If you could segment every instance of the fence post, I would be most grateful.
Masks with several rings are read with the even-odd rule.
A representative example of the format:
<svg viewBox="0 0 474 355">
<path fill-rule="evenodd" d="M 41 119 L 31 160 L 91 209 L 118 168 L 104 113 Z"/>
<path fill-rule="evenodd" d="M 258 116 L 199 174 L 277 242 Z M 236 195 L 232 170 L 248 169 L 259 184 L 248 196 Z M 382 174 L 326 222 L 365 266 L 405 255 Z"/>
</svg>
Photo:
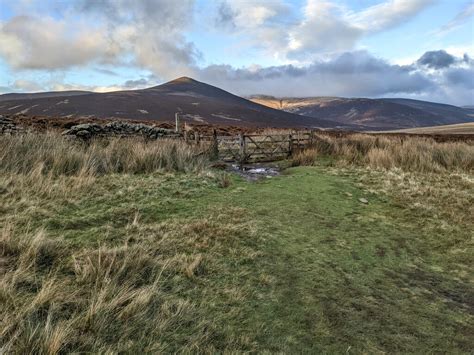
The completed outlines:
<svg viewBox="0 0 474 355">
<path fill-rule="evenodd" d="M 196 145 L 199 146 L 200 144 L 200 134 L 197 130 L 195 133 L 195 137 L 194 135 Z"/>
<path fill-rule="evenodd" d="M 179 113 L 175 113 L 175 132 L 178 133 L 180 132 L 180 122 Z"/>
<path fill-rule="evenodd" d="M 291 132 L 289 135 L 289 150 L 288 157 L 291 157 L 293 153 L 293 138 Z"/>
<path fill-rule="evenodd" d="M 314 131 L 312 128 L 310 131 L 310 143 L 309 145 L 310 147 L 313 146 L 314 142 Z"/>
<path fill-rule="evenodd" d="M 213 139 L 212 150 L 212 154 L 211 159 L 216 160 L 218 160 L 219 156 L 218 140 L 217 133 L 217 132 L 214 128 L 213 133 Z"/>
<path fill-rule="evenodd" d="M 239 136 L 239 144 L 240 148 L 239 155 L 239 166 L 241 170 L 243 170 L 243 166 L 245 162 L 246 158 L 246 151 L 245 135 L 242 133 L 240 133 Z"/>
</svg>

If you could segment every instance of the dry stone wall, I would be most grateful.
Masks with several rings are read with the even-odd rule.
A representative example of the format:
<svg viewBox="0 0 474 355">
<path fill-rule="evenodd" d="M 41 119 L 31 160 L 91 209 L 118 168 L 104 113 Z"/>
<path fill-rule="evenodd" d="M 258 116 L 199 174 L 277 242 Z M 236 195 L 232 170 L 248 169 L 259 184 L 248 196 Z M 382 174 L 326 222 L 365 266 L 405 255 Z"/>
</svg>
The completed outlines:
<svg viewBox="0 0 474 355">
<path fill-rule="evenodd" d="M 75 137 L 83 139 L 88 139 L 98 137 L 104 137 L 115 136 L 119 137 L 136 136 L 142 136 L 148 139 L 171 138 L 176 138 L 180 136 L 174 132 L 175 131 L 139 123 L 135 124 L 121 121 L 115 121 L 102 125 L 95 123 L 80 124 L 72 127 L 69 129 L 63 132 L 63 135 Z"/>
<path fill-rule="evenodd" d="M 125 137 L 140 136 L 149 139 L 172 138 L 182 138 L 181 134 L 177 133 L 173 130 L 158 127 L 141 123 L 133 123 L 121 121 L 113 121 L 105 124 L 93 123 L 89 123 L 77 124 L 62 132 L 64 136 L 86 140 L 98 137 Z M 29 131 L 33 131 L 32 127 L 24 126 L 18 122 L 11 116 L 0 115 L 0 134 L 12 134 L 25 133 Z"/>
<path fill-rule="evenodd" d="M 6 116 L 0 115 L 0 134 L 12 134 L 21 133 L 25 131 L 23 127 L 17 125 L 11 118 Z"/>
</svg>

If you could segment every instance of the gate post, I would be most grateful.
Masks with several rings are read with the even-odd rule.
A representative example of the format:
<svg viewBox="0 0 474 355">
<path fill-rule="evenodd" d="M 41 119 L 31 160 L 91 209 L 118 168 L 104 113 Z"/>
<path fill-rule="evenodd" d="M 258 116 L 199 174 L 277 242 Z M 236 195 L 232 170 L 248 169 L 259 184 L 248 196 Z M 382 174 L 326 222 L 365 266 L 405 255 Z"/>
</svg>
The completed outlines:
<svg viewBox="0 0 474 355">
<path fill-rule="evenodd" d="M 288 138 L 289 140 L 289 148 L 288 157 L 291 157 L 293 153 L 293 141 L 292 134 L 289 134 Z"/>
<path fill-rule="evenodd" d="M 180 133 L 180 122 L 179 113 L 175 113 L 175 131 L 176 133 Z"/>
<path fill-rule="evenodd" d="M 212 146 L 211 159 L 214 160 L 218 160 L 219 156 L 218 139 L 216 130 L 214 128 L 213 133 L 213 142 Z"/>
<path fill-rule="evenodd" d="M 245 135 L 242 133 L 239 134 L 240 156 L 240 163 L 239 161 L 240 168 L 242 171 L 246 158 Z"/>
</svg>

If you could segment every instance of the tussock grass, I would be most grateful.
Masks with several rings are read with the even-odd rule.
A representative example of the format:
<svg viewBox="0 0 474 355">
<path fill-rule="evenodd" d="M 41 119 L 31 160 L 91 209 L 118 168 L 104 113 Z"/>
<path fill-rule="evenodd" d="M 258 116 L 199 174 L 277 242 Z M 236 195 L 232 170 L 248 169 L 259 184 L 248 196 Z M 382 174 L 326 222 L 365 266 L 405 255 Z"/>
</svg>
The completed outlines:
<svg viewBox="0 0 474 355">
<path fill-rule="evenodd" d="M 179 221 L 151 227 L 134 220 L 128 228 L 131 238 L 116 245 L 102 245 L 77 248 L 61 238 L 50 238 L 46 231 L 22 232 L 9 223 L 3 227 L 0 242 L 0 283 L 0 352 L 57 354 L 67 352 L 164 352 L 205 350 L 211 352 L 217 350 L 208 343 L 209 337 L 216 333 L 218 325 L 206 313 L 206 304 L 214 302 L 211 294 L 206 301 L 194 287 L 203 274 L 226 272 L 221 255 L 233 261 L 255 258 L 258 254 L 250 250 L 239 255 L 229 254 L 228 246 L 233 244 L 232 239 L 242 237 L 243 230 L 249 238 L 253 236 L 251 229 L 241 223 L 241 218 L 237 213 L 225 223 L 218 214 L 186 223 Z"/>
<path fill-rule="evenodd" d="M 48 133 L 44 134 L 29 134 L 18 136 L 0 136 L 0 145 L 3 149 L 0 153 L 0 173 L 27 174 L 34 176 L 50 174 L 54 176 L 62 175 L 75 176 L 95 176 L 116 173 L 148 173 L 156 171 L 191 172 L 201 171 L 206 168 L 206 157 L 182 141 L 172 140 L 146 141 L 139 138 L 124 139 L 96 140 L 89 143 L 84 143 L 71 140 L 55 133 Z"/>
<path fill-rule="evenodd" d="M 278 353 L 379 353 L 468 352 L 472 347 L 472 278 L 471 274 L 473 200 L 470 147 L 460 144 L 456 153 L 436 156 L 448 148 L 428 141 L 429 153 L 423 152 L 423 143 L 411 142 L 416 156 L 392 155 L 402 142 L 355 135 L 338 142 L 322 135 L 318 145 L 294 157 L 294 164 L 320 166 L 292 168 L 287 175 L 250 184 L 223 172 L 207 170 L 207 158 L 181 143 L 163 141 L 148 143 L 138 140 L 96 141 L 86 145 L 54 135 L 39 135 L 0 139 L 0 353 L 233 353 L 247 352 Z M 359 203 L 360 196 L 369 199 L 368 205 Z"/>
<path fill-rule="evenodd" d="M 252 231 L 243 221 L 240 212 L 222 219 L 218 213 L 199 218 L 167 218 L 168 203 L 184 200 L 206 186 L 225 187 L 231 185 L 228 174 L 210 172 L 206 153 L 176 140 L 145 141 L 139 138 L 100 140 L 85 143 L 68 139 L 53 133 L 0 136 L 0 340 L 0 353 L 29 353 L 52 354 L 68 352 L 134 352 L 217 351 L 207 340 L 222 325 L 205 310 L 214 298 L 207 296 L 209 303 L 200 304 L 205 298 L 195 286 L 196 279 L 207 273 L 226 272 L 227 262 L 235 263 L 237 259 L 254 258 L 257 254 L 251 249 L 229 254 L 229 247 L 242 237 L 254 239 Z M 127 203 L 136 193 L 140 198 L 155 197 L 146 201 L 156 203 L 156 194 L 163 198 L 163 206 Z M 164 213 L 164 222 L 153 215 Z"/>
<path fill-rule="evenodd" d="M 323 134 L 316 134 L 317 139 L 312 147 L 295 155 L 292 162 L 296 165 L 313 165 L 316 159 L 321 156 L 331 156 L 336 158 L 340 165 L 351 165 L 366 166 L 378 169 L 387 169 L 399 168 L 405 171 L 420 172 L 436 172 L 451 171 L 470 172 L 474 171 L 474 145 L 464 142 L 451 142 L 439 143 L 430 138 L 410 137 L 397 137 L 377 136 L 361 134 L 355 134 L 344 137 L 335 137 Z"/>
<path fill-rule="evenodd" d="M 428 138 L 410 137 L 377 136 L 364 134 L 355 134 L 343 137 L 336 137 L 324 134 L 318 134 L 313 146 L 297 153 L 292 160 L 293 165 L 310 166 L 331 165 L 335 174 L 356 174 L 360 180 L 360 187 L 368 188 L 371 192 L 390 196 L 422 221 L 427 221 L 423 228 L 449 230 L 455 235 L 473 227 L 471 222 L 474 211 L 473 200 L 474 145 L 470 142 L 446 142 L 440 143 Z M 454 239 L 440 240 L 439 243 L 449 243 Z"/>
</svg>

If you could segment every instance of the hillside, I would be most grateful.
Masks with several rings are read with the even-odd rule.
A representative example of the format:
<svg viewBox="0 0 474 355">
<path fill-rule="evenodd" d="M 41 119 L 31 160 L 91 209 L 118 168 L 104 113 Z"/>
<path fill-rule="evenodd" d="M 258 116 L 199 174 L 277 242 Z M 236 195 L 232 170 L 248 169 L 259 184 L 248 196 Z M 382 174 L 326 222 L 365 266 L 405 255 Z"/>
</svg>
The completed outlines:
<svg viewBox="0 0 474 355">
<path fill-rule="evenodd" d="M 459 134 L 465 135 L 470 134 L 474 135 L 474 122 L 470 122 L 472 123 L 467 123 L 448 125 L 414 128 L 391 131 L 390 132 L 410 133 L 417 134 L 444 134 L 448 135 Z"/>
<path fill-rule="evenodd" d="M 254 127 L 277 127 L 338 128 L 354 130 L 387 130 L 437 126 L 474 122 L 474 109 L 417 100 L 394 98 L 379 99 L 324 97 L 300 98 L 279 98 L 261 95 L 253 96 L 248 100 L 213 86 L 186 77 L 182 77 L 164 84 L 146 89 L 98 93 L 82 91 L 49 92 L 25 94 L 16 93 L 0 95 L 0 114 L 22 114 L 60 118 L 85 117 L 110 118 L 158 121 L 162 122 L 173 121 L 176 112 L 181 112 L 184 121 L 191 123 Z"/>
<path fill-rule="evenodd" d="M 189 78 L 183 77 L 158 86 L 140 90 L 121 91 L 106 93 L 68 92 L 63 95 L 59 93 L 17 94 L 13 96 L 0 95 L 0 114 L 17 114 L 40 115 L 56 117 L 77 117 L 92 116 L 100 118 L 114 118 L 165 121 L 173 121 L 176 112 L 181 112 L 184 120 L 191 123 L 204 123 L 239 126 L 282 127 L 310 127 L 333 128 L 341 125 L 323 119 L 306 117 L 266 107 L 237 96 L 218 88 Z"/>
<path fill-rule="evenodd" d="M 254 96 L 250 98 L 254 102 L 274 108 L 310 117 L 327 119 L 345 125 L 357 125 L 376 130 L 381 129 L 398 129 L 474 122 L 474 114 L 471 110 L 455 106 L 417 100 L 391 98 L 385 99 L 349 98 L 327 97 L 301 98 L 278 98 L 267 96 Z"/>
<path fill-rule="evenodd" d="M 27 93 L 11 93 L 0 95 L 0 102 L 16 100 L 26 100 L 42 98 L 49 98 L 66 97 L 83 95 L 93 93 L 88 91 L 82 91 L 79 90 L 75 91 L 65 91 L 49 92 Z"/>
</svg>

